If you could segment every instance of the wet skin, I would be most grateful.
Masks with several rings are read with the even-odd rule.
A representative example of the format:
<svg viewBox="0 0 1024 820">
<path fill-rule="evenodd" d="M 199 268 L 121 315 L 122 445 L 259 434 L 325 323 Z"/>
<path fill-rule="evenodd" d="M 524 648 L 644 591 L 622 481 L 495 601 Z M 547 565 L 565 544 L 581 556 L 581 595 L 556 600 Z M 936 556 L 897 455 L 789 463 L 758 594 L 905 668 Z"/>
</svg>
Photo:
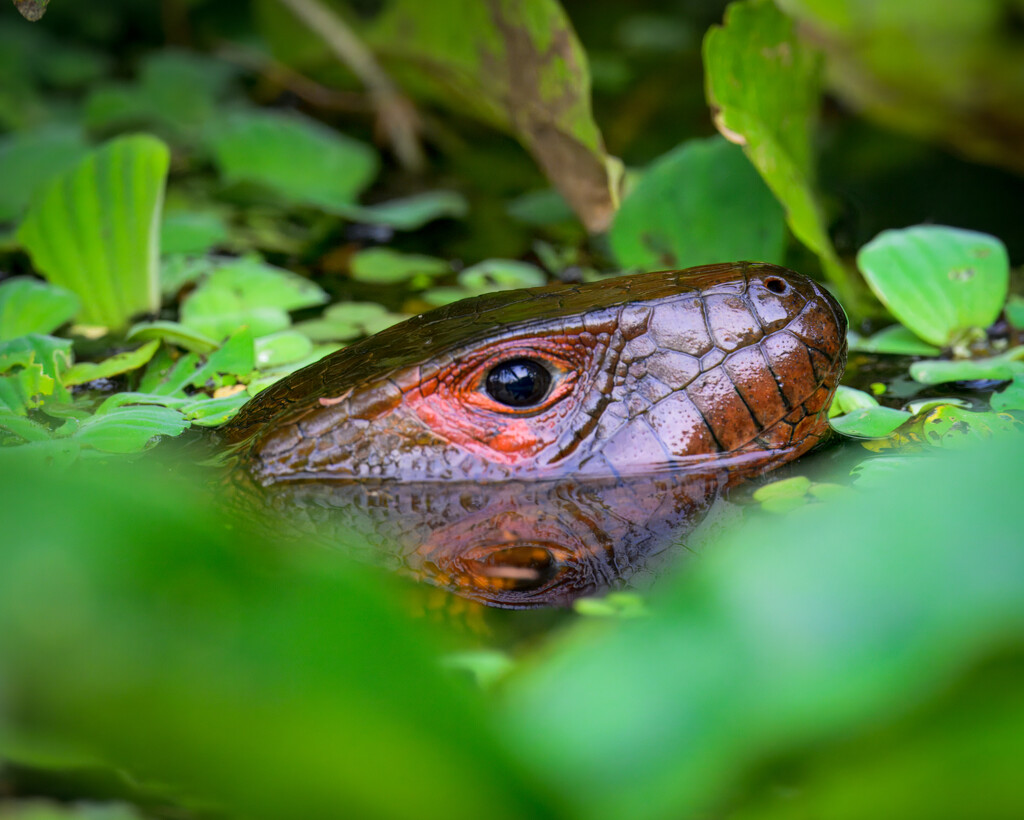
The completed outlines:
<svg viewBox="0 0 1024 820">
<path fill-rule="evenodd" d="M 737 263 L 629 276 L 581 286 L 560 285 L 480 296 L 415 317 L 301 370 L 252 399 L 225 430 L 251 480 L 264 487 L 270 504 L 296 511 L 322 535 L 338 529 L 325 520 L 324 511 L 364 507 L 383 546 L 408 572 L 487 603 L 514 607 L 559 602 L 593 591 L 636 569 L 639 556 L 660 550 L 666 529 L 692 527 L 720 490 L 800 456 L 828 434 L 826 411 L 846 361 L 846 320 L 840 307 L 823 288 L 802 275 L 761 263 Z"/>
</svg>

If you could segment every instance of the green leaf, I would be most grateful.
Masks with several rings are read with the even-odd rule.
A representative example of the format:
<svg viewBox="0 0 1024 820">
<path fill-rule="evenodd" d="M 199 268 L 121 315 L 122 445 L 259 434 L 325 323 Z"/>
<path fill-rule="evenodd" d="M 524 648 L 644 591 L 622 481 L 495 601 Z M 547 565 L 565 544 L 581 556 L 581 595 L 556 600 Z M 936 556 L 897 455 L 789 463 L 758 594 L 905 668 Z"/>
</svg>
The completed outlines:
<svg viewBox="0 0 1024 820">
<path fill-rule="evenodd" d="M 218 104 L 235 72 L 234 66 L 197 53 L 167 49 L 151 53 L 143 60 L 138 81 L 130 84 L 102 84 L 90 94 L 86 102 L 85 119 L 91 130 L 109 130 L 154 126 L 176 140 L 194 140 L 194 134 L 217 114 Z"/>
<path fill-rule="evenodd" d="M 137 349 L 115 355 L 97 363 L 87 362 L 77 362 L 64 373 L 62 379 L 64 386 L 72 386 L 82 384 L 103 378 L 107 378 L 134 370 L 147 364 L 153 356 L 159 345 L 159 341 L 155 339 L 147 342 Z"/>
<path fill-rule="evenodd" d="M 860 788 L 882 801 L 875 811 L 847 813 L 842 801 L 827 815 L 802 804 L 801 774 L 823 757 L 861 739 L 873 740 L 879 753 L 893 746 L 902 723 L 944 698 L 970 670 L 990 674 L 993 656 L 1007 658 L 1018 715 L 1021 674 L 1016 652 L 1024 635 L 1024 552 L 1020 548 L 1020 465 L 1024 459 L 1024 436 L 1010 436 L 975 452 L 908 463 L 874 489 L 804 508 L 799 516 L 751 519 L 668 579 L 647 599 L 651 615 L 643 619 L 576 624 L 503 683 L 502 735 L 535 777 L 561 796 L 565 816 L 594 818 L 747 817 L 736 805 L 753 783 L 763 782 L 772 793 L 773 818 L 889 816 L 893 809 L 870 776 Z M 909 803 L 898 803 L 894 817 L 971 817 L 979 792 L 967 788 L 955 810 L 945 811 L 944 777 L 922 777 L 918 769 L 932 742 L 925 724 L 920 747 L 910 755 Z M 975 760 L 972 771 L 1000 764 L 1009 746 L 974 746 L 974 737 L 933 770 L 957 781 L 960 760 Z M 990 804 L 1015 817 L 1021 799 L 1011 774 Z M 956 726 L 966 730 L 962 707 L 990 701 L 975 691 L 948 708 Z M 569 777 L 579 788 L 561 789 Z"/>
<path fill-rule="evenodd" d="M 223 218 L 214 212 L 176 211 L 165 213 L 161 228 L 160 250 L 162 254 L 203 254 L 228 240 L 228 230 Z"/>
<path fill-rule="evenodd" d="M 404 282 L 418 275 L 433 277 L 442 275 L 450 271 L 449 263 L 443 259 L 419 254 L 407 254 L 385 247 L 376 247 L 357 252 L 351 259 L 350 268 L 352 277 L 358 281 L 384 285 Z"/>
<path fill-rule="evenodd" d="M 0 341 L 11 339 L 30 333 L 48 334 L 67 322 L 75 315 L 79 307 L 79 300 L 74 294 L 62 288 L 39 281 L 30 277 L 13 277 L 0 283 Z"/>
<path fill-rule="evenodd" d="M 180 409 L 188 420 L 197 426 L 208 427 L 215 427 L 224 424 L 232 418 L 252 396 L 244 390 L 233 395 L 225 397 L 193 400 L 182 405 Z"/>
<path fill-rule="evenodd" d="M 433 221 L 443 218 L 462 218 L 467 215 L 469 207 L 465 197 L 454 191 L 432 191 L 367 206 L 353 204 L 335 206 L 332 211 L 351 220 L 369 224 L 381 225 L 400 230 L 416 230 Z"/>
<path fill-rule="evenodd" d="M 126 337 L 127 341 L 141 341 L 160 340 L 197 353 L 206 354 L 212 353 L 218 346 L 218 342 L 192 328 L 173 321 L 160 320 L 151 322 L 137 323 L 131 327 Z"/>
<path fill-rule="evenodd" d="M 245 111 L 228 115 L 210 131 L 208 139 L 222 176 L 229 183 L 254 183 L 289 203 L 315 206 L 329 211 L 349 206 L 378 173 L 379 159 L 372 148 L 302 116 L 268 111 Z"/>
<path fill-rule="evenodd" d="M 527 0 L 523 2 L 480 3 L 464 0 L 440 0 L 428 4 L 413 0 L 394 0 L 361 30 L 368 43 L 386 52 L 388 67 L 403 86 L 439 105 L 461 111 L 514 134 L 569 203 L 590 232 L 607 230 L 616 207 L 622 165 L 608 155 L 591 110 L 588 58 L 563 8 L 554 0 Z"/>
<path fill-rule="evenodd" d="M 1008 380 L 1024 372 L 1024 345 L 1009 350 L 999 355 L 985 358 L 958 360 L 931 360 L 915 362 L 910 366 L 910 374 L 916 381 L 926 384 L 936 384 L 957 381 L 988 380 Z"/>
<path fill-rule="evenodd" d="M 322 318 L 295 324 L 294 329 L 309 337 L 313 342 L 334 341 L 348 341 L 367 335 L 372 335 L 407 318 L 401 314 L 393 313 L 381 304 L 363 302 L 346 302 L 335 304 L 326 309 Z"/>
<path fill-rule="evenodd" d="M 313 347 L 312 341 L 308 337 L 297 330 L 290 329 L 254 339 L 255 349 L 255 365 L 261 369 L 271 369 L 304 359 L 312 353 Z"/>
<path fill-rule="evenodd" d="M 1019 329 L 1024 329 L 1024 298 L 1017 295 L 1011 295 L 1008 299 L 1005 308 L 1007 318 L 1011 325 Z"/>
<path fill-rule="evenodd" d="M 863 391 L 843 385 L 838 385 L 834 397 L 829 409 L 830 418 L 859 409 L 878 407 L 879 403 L 875 397 Z"/>
<path fill-rule="evenodd" d="M 98 462 L 61 474 L 9 457 L 0 471 L 4 548 L 0 553 L 0 665 L 4 670 L 4 697 L 0 705 L 5 745 L 15 729 L 21 738 L 88 749 L 114 768 L 147 773 L 147 780 L 176 784 L 176 792 L 198 797 L 198 810 L 175 810 L 172 814 L 262 819 L 370 816 L 384 820 L 420 817 L 478 820 L 483 805 L 490 820 L 553 816 L 491 731 L 480 691 L 437 664 L 443 640 L 437 625 L 410 618 L 403 588 L 374 571 L 350 564 L 339 554 L 268 540 L 267 529 L 247 525 L 252 510 L 234 516 L 211 505 L 211 476 L 149 463 L 108 466 Z"/>
<path fill-rule="evenodd" d="M 963 339 L 968 333 L 986 328 L 998 318 L 1006 298 L 1009 276 L 1009 261 L 1005 246 L 996 238 L 985 234 L 948 227 L 923 225 L 901 230 L 884 231 L 859 251 L 858 263 L 873 291 L 897 319 L 923 339 L 939 347 L 948 347 Z"/>
<path fill-rule="evenodd" d="M 327 294 L 311 281 L 291 272 L 249 259 L 239 259 L 216 269 L 181 304 L 181 323 L 213 339 L 221 339 L 243 326 L 249 326 L 256 337 L 285 329 L 290 323 L 288 311 L 321 304 L 327 300 Z"/>
<path fill-rule="evenodd" d="M 82 305 L 79 321 L 115 329 L 125 327 L 133 314 L 157 311 L 159 304 L 157 253 L 158 227 L 170 152 L 163 143 L 147 135 L 119 137 L 90 153 L 84 161 L 47 184 L 33 203 L 18 232 L 18 238 L 30 254 L 34 265 L 47 279 L 76 293 Z"/>
<path fill-rule="evenodd" d="M 901 325 L 893 325 L 865 338 L 859 338 L 851 344 L 850 349 L 861 352 L 913 356 L 936 356 L 942 353 L 940 349 L 924 342 L 909 329 Z"/>
<path fill-rule="evenodd" d="M 1015 376 L 1012 382 L 1004 389 L 1000 392 L 992 395 L 990 403 L 994 411 L 999 412 L 1004 412 L 1012 410 L 1024 410 L 1024 376 Z"/>
<path fill-rule="evenodd" d="M 31 200 L 36 190 L 48 180 L 78 163 L 87 152 L 88 147 L 80 128 L 63 126 L 48 126 L 37 129 L 0 137 L 0 178 L 5 182 L 0 187 L 0 223 L 10 221 L 20 216 Z"/>
<path fill-rule="evenodd" d="M 792 21 L 779 11 L 771 0 L 744 0 L 728 5 L 724 25 L 710 28 L 703 43 L 707 99 L 715 111 L 716 126 L 727 139 L 740 144 L 786 211 L 786 217 L 793 234 L 820 258 L 826 278 L 836 287 L 846 308 L 854 308 L 856 285 L 840 261 L 827 232 L 827 224 L 815 190 L 815 167 L 812 144 L 820 102 L 821 56 L 797 37 Z"/>
<path fill-rule="evenodd" d="M 1024 426 L 1010 415 L 991 412 L 974 411 L 946 403 L 914 417 L 914 421 L 900 431 L 902 437 L 909 441 L 936 447 L 960 449 L 974 445 L 977 440 L 1007 433 L 1022 434 Z"/>
<path fill-rule="evenodd" d="M 143 451 L 155 444 L 158 436 L 176 436 L 188 428 L 189 423 L 180 411 L 168 407 L 131 405 L 114 408 L 102 414 L 97 414 L 83 421 L 71 437 L 79 445 L 107 453 L 131 453 Z"/>
<path fill-rule="evenodd" d="M 857 408 L 840 416 L 830 419 L 830 426 L 838 432 L 851 437 L 868 438 L 884 438 L 890 435 L 899 427 L 912 418 L 911 413 L 882 406 Z"/>
<path fill-rule="evenodd" d="M 486 293 L 508 289 L 538 287 L 547 284 L 547 278 L 542 270 L 531 264 L 514 260 L 500 259 L 488 259 L 471 266 L 460 272 L 457 278 L 460 286 L 477 293 Z"/>
<path fill-rule="evenodd" d="M 652 164 L 616 214 L 609 237 L 616 258 L 621 265 L 649 270 L 661 268 L 683 268 L 730 260 L 746 259 L 779 263 L 783 261 L 785 234 L 783 211 L 740 149 L 719 137 L 684 143 Z"/>
<path fill-rule="evenodd" d="M 0 386 L 0 429 L 27 442 L 49 441 L 51 434 L 48 428 L 21 415 L 4 401 L 4 389 Z"/>
<path fill-rule="evenodd" d="M 805 476 L 794 476 L 789 478 L 771 482 L 760 487 L 754 492 L 753 497 L 756 501 L 763 502 L 784 498 L 803 497 L 809 492 L 811 485 L 810 479 Z"/>
<path fill-rule="evenodd" d="M 61 401 L 69 400 L 69 395 L 61 381 L 64 373 L 72 362 L 71 341 L 38 334 L 28 334 L 14 339 L 0 342 L 0 406 L 22 416 L 27 410 L 40 406 L 49 396 Z"/>
<path fill-rule="evenodd" d="M 231 258 L 212 255 L 204 256 L 192 256 L 184 254 L 168 254 L 161 257 L 160 282 L 162 292 L 165 298 L 173 299 L 186 286 L 193 283 L 206 276 L 225 264 L 230 263 Z"/>
</svg>

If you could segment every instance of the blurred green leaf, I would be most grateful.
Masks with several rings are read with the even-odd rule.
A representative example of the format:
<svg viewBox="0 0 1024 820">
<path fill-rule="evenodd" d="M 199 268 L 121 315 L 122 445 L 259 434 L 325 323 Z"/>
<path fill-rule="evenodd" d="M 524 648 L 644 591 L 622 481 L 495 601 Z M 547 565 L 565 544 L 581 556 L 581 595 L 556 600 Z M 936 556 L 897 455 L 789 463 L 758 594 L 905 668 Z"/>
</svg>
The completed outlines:
<svg viewBox="0 0 1024 820">
<path fill-rule="evenodd" d="M 1024 95 L 1024 53 L 1012 32 L 1019 18 L 1021 3 L 1001 0 L 973 0 L 943 5 L 943 14 L 936 14 L 936 5 L 925 0 L 779 0 L 779 6 L 797 18 L 807 39 L 819 45 L 827 56 L 829 85 L 847 105 L 888 128 L 898 128 L 914 137 L 940 141 L 979 161 L 999 164 L 1020 173 L 1024 168 L 1020 147 L 1024 134 L 1024 112 L 1012 102 Z"/>
<path fill-rule="evenodd" d="M 741 150 L 718 137 L 688 141 L 654 162 L 645 172 L 616 215 L 609 236 L 612 248 L 619 263 L 624 266 L 650 270 L 662 268 L 684 268 L 730 260 L 746 259 L 779 263 L 783 261 L 785 232 L 783 211 Z"/>
<path fill-rule="evenodd" d="M 218 110 L 218 104 L 235 72 L 231 65 L 194 52 L 166 49 L 146 55 L 141 65 L 138 79 L 135 83 L 101 85 L 92 92 L 86 102 L 85 121 L 92 130 L 106 130 L 157 126 L 160 132 L 176 139 L 194 139 L 194 134 L 214 117 Z"/>
<path fill-rule="evenodd" d="M 197 426 L 206 427 L 215 427 L 224 424 L 232 418 L 252 396 L 245 390 L 235 394 L 219 398 L 210 398 L 198 399 L 184 403 L 180 408 L 185 417 Z"/>
<path fill-rule="evenodd" d="M 140 341 L 161 340 L 193 352 L 204 354 L 212 353 L 218 346 L 218 342 L 194 329 L 179 323 L 165 320 L 137 323 L 131 327 L 126 337 L 126 341 Z"/>
<path fill-rule="evenodd" d="M 372 148 L 305 117 L 269 111 L 239 111 L 226 116 L 210 129 L 208 139 L 221 174 L 227 183 L 246 182 L 256 184 L 289 203 L 315 206 L 329 211 L 350 206 L 377 174 L 380 161 Z"/>
<path fill-rule="evenodd" d="M 73 169 L 51 180 L 34 201 L 17 235 L 28 251 L 37 270 L 49 280 L 74 292 L 82 303 L 79 321 L 121 330 L 135 313 L 155 312 L 159 306 L 157 251 L 159 219 L 169 159 L 168 147 L 151 136 L 137 135 L 114 139 L 93 152 Z"/>
<path fill-rule="evenodd" d="M 845 307 L 857 310 L 856 285 L 838 257 L 827 232 L 827 224 L 816 193 L 812 143 L 820 102 L 821 56 L 797 37 L 792 21 L 778 10 L 772 0 L 742 0 L 728 5 L 724 25 L 710 28 L 703 44 L 707 99 L 715 111 L 715 123 L 725 137 L 740 145 L 785 209 L 792 233 L 820 258 L 825 275 L 837 289 Z"/>
<path fill-rule="evenodd" d="M 308 356 L 313 351 L 313 345 L 310 339 L 297 330 L 289 329 L 254 339 L 256 367 L 266 369 L 277 367 L 300 360 Z"/>
<path fill-rule="evenodd" d="M 76 165 L 87 154 L 88 146 L 79 126 L 48 126 L 0 137 L 0 178 L 5 182 L 0 188 L 0 223 L 17 219 L 29 204 L 37 189 L 53 177 Z"/>
<path fill-rule="evenodd" d="M 1006 249 L 1001 241 L 985 234 L 940 226 L 923 225 L 905 229 L 884 231 L 859 251 L 858 264 L 873 291 L 898 320 L 923 339 L 942 348 L 954 345 L 968 334 L 989 327 L 998 317 L 1005 301 L 1009 278 L 1009 262 Z"/>
<path fill-rule="evenodd" d="M 255 369 L 255 356 L 252 330 L 246 327 L 237 330 L 215 351 L 204 357 L 196 353 L 188 353 L 174 360 L 164 347 L 149 364 L 138 386 L 138 392 L 145 394 L 184 397 L 186 388 L 191 386 L 202 389 L 215 389 L 225 383 L 225 379 L 230 379 L 230 384 L 249 377 Z"/>
<path fill-rule="evenodd" d="M 232 262 L 233 258 L 214 255 L 195 256 L 184 254 L 169 254 L 162 256 L 160 262 L 160 284 L 163 295 L 167 298 L 174 298 L 185 287 L 208 275 L 223 265 Z"/>
<path fill-rule="evenodd" d="M 911 419 L 912 414 L 906 411 L 880 406 L 864 406 L 847 412 L 829 420 L 832 428 L 843 435 L 866 438 L 883 438 L 888 436 L 899 427 Z"/>
<path fill-rule="evenodd" d="M 5 801 L 7 805 L 0 805 L 0 820 L 141 820 L 141 816 L 128 806 L 116 804 L 101 805 L 95 804 L 64 805 L 51 802 L 22 800 L 24 801 Z"/>
<path fill-rule="evenodd" d="M 557 190 L 548 188 L 525 193 L 513 198 L 506 207 L 507 214 L 514 219 L 531 226 L 545 226 L 573 220 L 573 214 L 565 200 Z"/>
<path fill-rule="evenodd" d="M 835 748 L 892 724 L 948 690 L 950 682 L 1001 647 L 1019 647 L 1024 636 L 1024 552 L 1019 547 L 1019 466 L 1024 455 L 1024 436 L 1008 436 L 981 451 L 908 464 L 880 487 L 801 509 L 799 515 L 756 520 L 737 528 L 649 598 L 650 618 L 580 624 L 504 684 L 503 736 L 535 775 L 566 802 L 568 816 L 595 818 L 725 816 L 749 778 L 775 761 L 816 760 Z M 947 790 L 970 777 L 955 766 L 945 772 L 949 783 L 930 780 L 907 816 L 933 817 Z M 965 744 L 964 759 L 979 761 Z M 561 789 L 569 776 L 579 788 Z"/>
<path fill-rule="evenodd" d="M 83 421 L 71 437 L 79 445 L 107 453 L 131 453 L 143 451 L 155 444 L 158 436 L 176 436 L 188 428 L 189 424 L 180 411 L 168 407 L 130 405 L 113 408 L 106 412 L 99 413 Z"/>
<path fill-rule="evenodd" d="M 861 352 L 913 356 L 938 356 L 941 352 L 940 348 L 928 344 L 924 342 L 908 328 L 897 324 L 884 329 L 866 338 L 859 338 L 851 344 L 851 349 Z"/>
<path fill-rule="evenodd" d="M 349 341 L 365 335 L 372 335 L 407 318 L 400 314 L 390 312 L 385 306 L 374 303 L 362 302 L 345 302 L 334 304 L 327 308 L 321 318 L 295 324 L 294 329 L 306 335 L 315 342 L 328 341 Z"/>
<path fill-rule="evenodd" d="M 75 315 L 79 307 L 79 299 L 72 293 L 62 288 L 28 277 L 12 277 L 0 283 L 0 341 L 11 339 L 30 333 L 48 334 L 67 322 Z"/>
<path fill-rule="evenodd" d="M 90 362 L 79 362 L 71 366 L 62 376 L 64 386 L 71 386 L 83 384 L 97 379 L 106 378 L 134 370 L 148 363 L 161 343 L 155 339 L 147 342 L 135 350 L 123 352 L 96 363 Z"/>
<path fill-rule="evenodd" d="M 363 206 L 354 204 L 334 206 L 331 210 L 349 219 L 360 222 L 390 227 L 399 230 L 416 230 L 435 220 L 443 218 L 461 218 L 467 215 L 469 206 L 465 198 L 461 194 L 451 191 L 431 191 L 399 199 L 390 200 L 373 205 Z"/>
<path fill-rule="evenodd" d="M 1003 412 L 1011 410 L 1024 410 L 1024 376 L 1019 375 L 1014 377 L 1013 381 L 1004 389 L 1000 392 L 992 395 L 990 402 L 993 409 L 997 412 Z"/>
<path fill-rule="evenodd" d="M 486 721 L 479 691 L 437 668 L 439 632 L 412 620 L 380 573 L 351 565 L 339 555 L 300 548 L 275 549 L 239 515 L 210 507 L 210 478 L 140 463 L 114 471 L 99 464 L 61 474 L 35 469 L 27 458 L 14 460 L 8 455 L 0 477 L 5 533 L 0 560 L 0 662 L 5 670 L 0 720 L 25 741 L 54 741 L 89 750 L 109 764 L 170 783 L 234 816 L 279 820 L 283 817 L 480 818 L 481 806 L 494 819 L 551 816 L 510 756 L 499 749 Z"/>
<path fill-rule="evenodd" d="M 408 92 L 441 106 L 461 112 L 516 135 L 591 232 L 606 230 L 616 207 L 621 164 L 607 154 L 591 109 L 588 59 L 563 8 L 554 0 L 483 4 L 470 0 L 438 0 L 427 5 L 416 0 L 396 0 L 387 4 L 380 13 L 360 22 L 359 34 L 376 50 L 388 71 Z M 328 50 L 279 3 L 264 0 L 258 4 L 262 32 L 284 61 L 300 68 L 321 69 L 330 56 Z M 348 18 L 348 7 L 332 1 L 328 4 Z"/>
<path fill-rule="evenodd" d="M 915 362 L 910 367 L 910 374 L 916 381 L 926 384 L 935 384 L 959 381 L 986 380 L 1008 380 L 1024 372 L 1024 345 L 995 356 L 975 359 L 955 360 L 931 360 Z"/>
<path fill-rule="evenodd" d="M 424 275 L 431 277 L 442 275 L 450 271 L 449 263 L 442 259 L 424 255 L 403 253 L 387 247 L 376 247 L 362 250 L 353 255 L 350 264 L 351 275 L 355 280 L 378 284 L 394 284 L 404 282 L 418 275 Z"/>
<path fill-rule="evenodd" d="M 1008 299 L 1005 308 L 1007 318 L 1011 325 L 1019 329 L 1024 329 L 1024 298 L 1017 295 L 1011 295 Z"/>
<path fill-rule="evenodd" d="M 181 304 L 181 322 L 208 337 L 220 340 L 242 326 L 249 326 L 256 337 L 285 329 L 290 323 L 288 311 L 321 304 L 327 300 L 327 295 L 319 286 L 297 274 L 250 259 L 238 259 L 215 269 Z"/>
<path fill-rule="evenodd" d="M 811 488 L 811 480 L 805 476 L 794 476 L 789 478 L 771 482 L 760 487 L 753 493 L 753 498 L 760 502 L 783 498 L 796 497 L 804 497 Z"/>
<path fill-rule="evenodd" d="M 459 273 L 457 279 L 461 286 L 475 292 L 483 293 L 516 288 L 538 287 L 547 284 L 547 278 L 542 270 L 531 264 L 515 260 L 497 259 L 488 259 L 470 266 Z"/>
<path fill-rule="evenodd" d="M 162 254 L 203 254 L 215 247 L 224 243 L 228 238 L 228 230 L 223 218 L 219 214 L 212 212 L 182 211 L 166 212 L 161 225 L 160 249 Z"/>
</svg>

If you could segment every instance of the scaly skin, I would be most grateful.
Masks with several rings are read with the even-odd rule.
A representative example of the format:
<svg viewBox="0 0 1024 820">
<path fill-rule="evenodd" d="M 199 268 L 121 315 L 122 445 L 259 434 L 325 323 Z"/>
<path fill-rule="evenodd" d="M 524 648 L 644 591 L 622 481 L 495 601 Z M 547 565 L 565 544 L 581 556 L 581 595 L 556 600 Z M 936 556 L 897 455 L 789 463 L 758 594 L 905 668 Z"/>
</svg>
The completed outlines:
<svg viewBox="0 0 1024 820">
<path fill-rule="evenodd" d="M 826 411 L 845 364 L 845 316 L 830 294 L 808 278 L 773 265 L 743 262 L 625 277 L 581 286 L 559 285 L 479 296 L 418 316 L 334 354 L 278 383 L 249 402 L 225 431 L 259 484 L 347 482 L 357 478 L 402 481 L 485 481 L 555 479 L 567 476 L 622 476 L 665 470 L 727 470 L 731 484 L 805 453 L 827 433 Z M 554 375 L 553 386 L 540 406 L 517 409 L 498 404 L 484 389 L 486 374 L 500 361 L 524 357 L 543 361 Z"/>
</svg>

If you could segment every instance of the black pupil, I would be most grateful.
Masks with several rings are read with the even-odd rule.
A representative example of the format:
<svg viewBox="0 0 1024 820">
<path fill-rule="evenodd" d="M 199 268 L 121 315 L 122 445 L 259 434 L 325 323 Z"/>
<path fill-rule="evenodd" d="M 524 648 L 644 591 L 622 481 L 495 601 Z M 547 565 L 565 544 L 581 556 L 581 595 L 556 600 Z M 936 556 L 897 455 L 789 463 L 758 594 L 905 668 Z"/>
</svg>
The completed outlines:
<svg viewBox="0 0 1024 820">
<path fill-rule="evenodd" d="M 530 359 L 515 359 L 498 364 L 488 373 L 486 381 L 486 391 L 495 400 L 510 407 L 527 407 L 539 403 L 546 395 L 551 382 L 551 375 L 544 366 Z"/>
</svg>

